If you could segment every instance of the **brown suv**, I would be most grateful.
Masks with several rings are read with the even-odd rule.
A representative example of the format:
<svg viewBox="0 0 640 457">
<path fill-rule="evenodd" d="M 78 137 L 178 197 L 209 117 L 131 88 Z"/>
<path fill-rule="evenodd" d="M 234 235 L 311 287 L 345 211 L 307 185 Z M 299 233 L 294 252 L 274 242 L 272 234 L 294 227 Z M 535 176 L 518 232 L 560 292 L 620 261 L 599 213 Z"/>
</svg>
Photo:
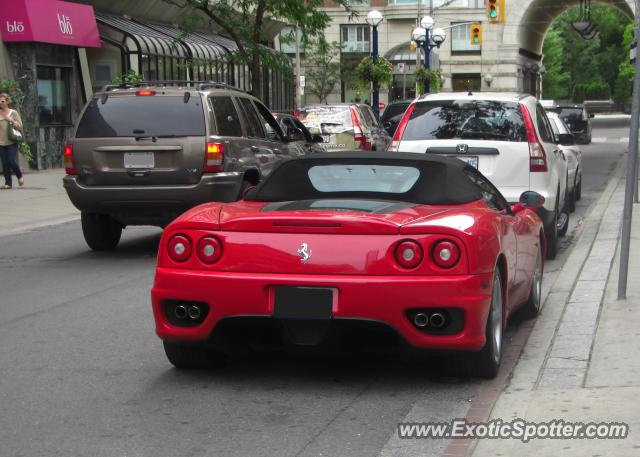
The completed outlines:
<svg viewBox="0 0 640 457">
<path fill-rule="evenodd" d="M 226 84 L 208 82 L 166 81 L 107 86 L 89 101 L 78 120 L 73 137 L 65 148 L 64 159 L 67 175 L 64 179 L 64 186 L 72 202 L 81 212 L 83 234 L 88 245 L 95 250 L 113 249 L 118 245 L 123 227 L 130 225 L 155 225 L 163 227 L 185 210 L 202 203 L 212 201 L 230 202 L 240 198 L 246 188 L 256 184 L 282 159 L 307 154 L 306 149 L 285 136 L 270 111 L 256 98 Z"/>
</svg>

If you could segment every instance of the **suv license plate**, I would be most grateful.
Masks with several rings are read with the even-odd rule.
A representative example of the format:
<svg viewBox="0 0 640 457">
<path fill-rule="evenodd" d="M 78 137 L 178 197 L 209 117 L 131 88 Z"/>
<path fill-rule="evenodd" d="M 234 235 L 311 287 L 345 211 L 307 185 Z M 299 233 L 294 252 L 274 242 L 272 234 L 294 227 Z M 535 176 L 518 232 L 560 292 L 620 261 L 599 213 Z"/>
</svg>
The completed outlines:
<svg viewBox="0 0 640 457">
<path fill-rule="evenodd" d="M 478 157 L 476 156 L 456 156 L 458 159 L 463 161 L 477 169 L 478 167 Z"/>
<path fill-rule="evenodd" d="M 124 152 L 124 169 L 139 169 L 154 168 L 155 164 L 153 152 Z"/>
</svg>

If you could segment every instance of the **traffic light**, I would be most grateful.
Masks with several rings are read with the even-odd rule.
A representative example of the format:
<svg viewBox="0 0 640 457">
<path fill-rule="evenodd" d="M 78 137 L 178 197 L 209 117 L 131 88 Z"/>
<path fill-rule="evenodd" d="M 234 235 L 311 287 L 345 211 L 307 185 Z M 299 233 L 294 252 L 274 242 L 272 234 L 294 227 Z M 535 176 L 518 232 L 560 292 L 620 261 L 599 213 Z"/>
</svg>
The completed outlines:
<svg viewBox="0 0 640 457">
<path fill-rule="evenodd" d="M 482 24 L 478 23 L 474 23 L 470 25 L 471 35 L 471 44 L 474 45 L 481 45 L 482 41 Z"/>
<path fill-rule="evenodd" d="M 504 12 L 505 0 L 486 0 L 488 20 L 492 23 L 500 23 L 504 22 Z"/>
</svg>

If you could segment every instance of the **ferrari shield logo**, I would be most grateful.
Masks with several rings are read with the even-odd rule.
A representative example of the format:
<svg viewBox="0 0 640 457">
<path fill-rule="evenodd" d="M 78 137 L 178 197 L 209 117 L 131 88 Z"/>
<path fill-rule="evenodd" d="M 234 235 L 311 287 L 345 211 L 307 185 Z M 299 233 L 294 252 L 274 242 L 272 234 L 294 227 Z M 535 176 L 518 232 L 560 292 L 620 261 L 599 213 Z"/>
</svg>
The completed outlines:
<svg viewBox="0 0 640 457">
<path fill-rule="evenodd" d="M 456 152 L 459 153 L 465 154 L 468 153 L 468 145 L 466 144 L 458 144 L 456 147 Z"/>
<path fill-rule="evenodd" d="M 301 258 L 301 262 L 306 264 L 309 260 L 311 258 L 312 252 L 309 248 L 307 243 L 302 243 L 300 247 L 297 251 L 297 253 Z"/>
</svg>

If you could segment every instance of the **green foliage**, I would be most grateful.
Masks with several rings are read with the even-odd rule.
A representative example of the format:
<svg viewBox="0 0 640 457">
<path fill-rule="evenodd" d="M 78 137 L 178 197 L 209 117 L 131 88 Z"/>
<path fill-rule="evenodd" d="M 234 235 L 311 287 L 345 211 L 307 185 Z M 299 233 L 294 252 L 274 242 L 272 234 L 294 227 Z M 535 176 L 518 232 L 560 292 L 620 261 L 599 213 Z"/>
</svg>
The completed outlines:
<svg viewBox="0 0 640 457">
<path fill-rule="evenodd" d="M 272 18 L 292 24 L 297 24 L 303 37 L 308 40 L 321 36 L 331 21 L 330 16 L 322 9 L 325 0 L 164 0 L 166 3 L 182 7 L 184 12 L 179 16 L 181 28 L 187 31 L 197 29 L 204 24 L 194 12 L 203 13 L 209 22 L 203 25 L 213 28 L 229 36 L 238 45 L 238 50 L 231 57 L 234 63 L 248 65 L 251 74 L 252 92 L 259 97 L 262 91 L 261 76 L 263 68 L 290 72 L 290 62 L 288 57 L 265 46 L 269 40 L 268 31 L 271 26 L 269 19 Z M 347 11 L 350 19 L 358 15 L 348 0 L 336 0 L 336 3 Z"/>
<path fill-rule="evenodd" d="M 568 85 L 570 78 L 569 72 L 563 69 L 563 65 L 564 51 L 562 43 L 562 38 L 557 30 L 551 29 L 546 36 L 543 47 L 543 52 L 544 58 L 543 63 L 547 72 L 543 77 L 542 86 L 544 99 L 563 99 L 568 97 L 569 90 Z"/>
<path fill-rule="evenodd" d="M 625 30 L 630 21 L 618 10 L 606 5 L 596 4 L 591 7 L 591 20 L 599 26 L 600 34 L 592 40 L 584 40 L 572 29 L 570 22 L 580 20 L 580 7 L 570 8 L 553 23 L 548 32 L 545 40 L 543 53 L 545 57 L 544 63 L 547 73 L 543 80 L 544 98 L 569 98 L 578 100 L 593 94 L 603 97 L 606 91 L 600 86 L 586 87 L 584 84 L 605 82 L 609 87 L 609 93 L 613 92 L 618 78 L 620 62 L 628 59 L 628 52 L 622 44 Z"/>
<path fill-rule="evenodd" d="M 574 102 L 581 103 L 587 100 L 607 100 L 610 98 L 611 94 L 610 86 L 605 81 L 598 82 L 580 83 L 575 86 L 572 99 Z"/>
<path fill-rule="evenodd" d="M 619 64 L 617 79 L 616 77 L 613 99 L 619 106 L 624 107 L 624 105 L 630 101 L 633 91 L 633 79 L 635 75 L 635 69 L 626 58 Z M 625 50 L 626 55 L 629 55 L 630 45 L 633 38 L 633 24 L 627 24 L 623 38 L 623 47 Z"/>
<path fill-rule="evenodd" d="M 422 66 L 419 66 L 414 73 L 415 80 L 417 84 L 418 91 L 417 95 L 421 95 L 423 92 L 425 87 L 425 83 L 429 83 L 431 93 L 435 93 L 440 92 L 444 79 L 440 70 L 435 70 L 431 68 L 427 69 Z"/>
<path fill-rule="evenodd" d="M 309 67 L 306 73 L 306 81 L 307 85 L 306 89 L 309 93 L 318 97 L 321 103 L 326 103 L 327 97 L 332 91 L 335 86 L 340 80 L 341 67 L 339 60 L 335 60 L 338 55 L 342 45 L 335 41 L 330 43 L 322 36 L 315 42 L 306 46 L 307 52 L 305 58 L 307 63 L 314 66 Z"/>
<path fill-rule="evenodd" d="M 121 75 L 117 75 L 113 77 L 111 82 L 115 84 L 130 83 L 135 83 L 143 81 L 143 76 L 135 72 L 134 70 L 130 69 L 128 72 Z"/>
<path fill-rule="evenodd" d="M 390 85 L 393 81 L 393 66 L 387 59 L 381 56 L 374 57 L 368 56 L 363 58 L 356 68 L 355 71 L 358 79 L 364 83 L 369 83 L 373 84 L 374 88 L 380 88 L 383 84 Z"/>
<path fill-rule="evenodd" d="M 3 78 L 0 79 L 0 92 L 5 93 L 9 95 L 11 99 L 13 107 L 20 108 L 24 100 L 24 95 L 22 91 L 15 81 Z"/>
</svg>

